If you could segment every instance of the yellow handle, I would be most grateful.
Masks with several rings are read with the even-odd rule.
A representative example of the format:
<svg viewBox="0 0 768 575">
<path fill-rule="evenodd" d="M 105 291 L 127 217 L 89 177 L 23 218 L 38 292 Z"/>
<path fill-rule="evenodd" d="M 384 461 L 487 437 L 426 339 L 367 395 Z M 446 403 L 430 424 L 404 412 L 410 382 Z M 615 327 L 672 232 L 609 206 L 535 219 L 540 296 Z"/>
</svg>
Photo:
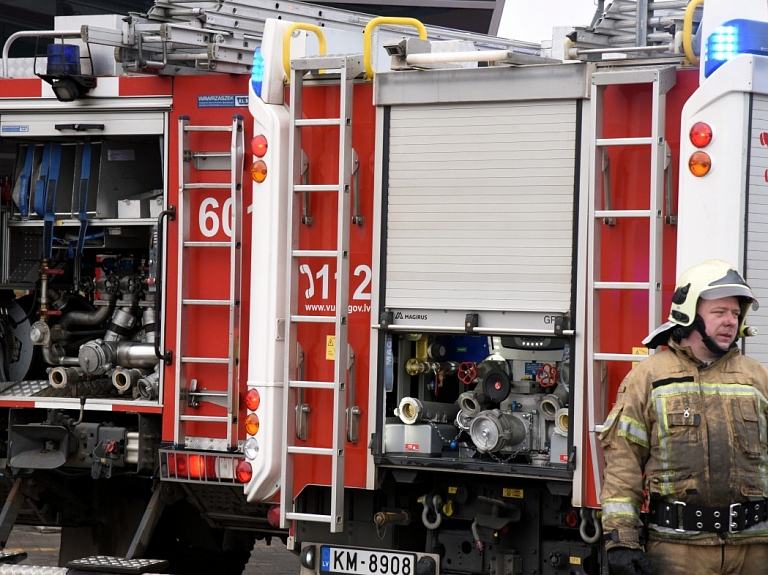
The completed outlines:
<svg viewBox="0 0 768 575">
<path fill-rule="evenodd" d="M 285 31 L 283 39 L 283 64 L 285 73 L 287 78 L 290 78 L 290 41 L 294 31 L 301 29 L 315 33 L 318 39 L 320 55 L 326 55 L 326 43 L 324 35 L 321 28 L 315 25 L 306 23 L 293 23 Z"/>
<path fill-rule="evenodd" d="M 693 40 L 692 36 L 693 22 L 693 15 L 696 8 L 704 3 L 704 0 L 691 0 L 687 6 L 684 14 L 683 35 L 682 40 L 684 53 L 689 62 L 694 66 L 699 64 L 699 58 L 694 54 L 692 42 Z"/>
<path fill-rule="evenodd" d="M 426 29 L 420 21 L 414 18 L 400 17 L 378 17 L 371 20 L 366 26 L 364 32 L 364 51 L 363 58 L 365 71 L 367 80 L 373 79 L 374 73 L 371 62 L 371 56 L 372 46 L 371 38 L 373 29 L 377 26 L 386 24 L 395 25 L 409 25 L 414 27 L 418 30 L 420 39 L 427 40 L 427 34 Z"/>
</svg>

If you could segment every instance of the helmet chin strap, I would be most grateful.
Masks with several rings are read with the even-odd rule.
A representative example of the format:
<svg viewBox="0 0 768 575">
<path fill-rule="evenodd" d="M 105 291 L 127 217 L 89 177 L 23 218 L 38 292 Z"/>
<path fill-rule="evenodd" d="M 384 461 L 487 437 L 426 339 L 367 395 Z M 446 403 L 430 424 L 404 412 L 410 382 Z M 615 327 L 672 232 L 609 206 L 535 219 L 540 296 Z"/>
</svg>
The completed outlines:
<svg viewBox="0 0 768 575">
<path fill-rule="evenodd" d="M 710 337 L 706 332 L 706 328 L 702 317 L 697 313 L 692 326 L 701 334 L 703 343 L 709 351 L 718 356 L 724 356 L 731 348 L 724 349 L 713 340 Z M 735 341 L 731 346 L 735 345 Z"/>
</svg>

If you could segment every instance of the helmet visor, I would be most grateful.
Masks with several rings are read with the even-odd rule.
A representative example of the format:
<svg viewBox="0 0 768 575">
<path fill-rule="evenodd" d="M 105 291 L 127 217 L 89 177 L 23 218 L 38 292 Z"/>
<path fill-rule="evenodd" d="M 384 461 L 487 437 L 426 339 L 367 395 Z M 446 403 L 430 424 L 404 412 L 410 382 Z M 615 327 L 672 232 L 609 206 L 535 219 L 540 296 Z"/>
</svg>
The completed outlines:
<svg viewBox="0 0 768 575">
<path fill-rule="evenodd" d="M 727 297 L 745 298 L 750 301 L 753 310 L 757 310 L 759 306 L 758 302 L 751 291 L 747 286 L 730 284 L 732 285 L 719 286 L 707 289 L 700 293 L 700 297 L 707 300 L 712 300 Z"/>
</svg>

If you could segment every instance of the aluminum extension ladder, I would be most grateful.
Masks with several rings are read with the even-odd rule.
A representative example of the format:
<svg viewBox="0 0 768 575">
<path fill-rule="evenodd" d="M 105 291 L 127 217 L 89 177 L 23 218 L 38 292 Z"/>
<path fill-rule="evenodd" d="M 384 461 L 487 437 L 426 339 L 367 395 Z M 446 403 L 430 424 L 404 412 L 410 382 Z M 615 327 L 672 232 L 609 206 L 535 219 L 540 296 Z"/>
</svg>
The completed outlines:
<svg viewBox="0 0 768 575">
<path fill-rule="evenodd" d="M 589 162 L 587 273 L 587 298 L 586 321 L 593 331 L 593 336 L 586 339 L 587 382 L 589 430 L 595 481 L 600 482 L 601 475 L 598 471 L 599 459 L 596 449 L 597 437 L 603 421 L 596 421 L 598 405 L 601 399 L 598 395 L 604 362 L 630 362 L 639 360 L 637 355 L 606 353 L 601 346 L 599 292 L 618 290 L 644 291 L 648 293 L 648 334 L 657 328 L 662 317 L 662 269 L 665 190 L 665 166 L 668 150 L 665 134 L 666 93 L 676 84 L 676 71 L 674 66 L 620 68 L 593 72 L 591 87 L 591 113 L 592 123 L 588 146 Z M 598 192 L 601 188 L 604 150 L 613 146 L 645 146 L 650 148 L 650 183 L 648 209 L 612 210 L 609 193 L 603 201 Z M 649 220 L 648 282 L 626 282 L 604 281 L 600 276 L 601 248 L 601 233 L 605 226 L 629 218 Z M 610 85 L 622 85 L 651 84 L 652 104 L 650 134 L 642 137 L 603 138 L 603 98 L 605 89 Z"/>
<path fill-rule="evenodd" d="M 589 59 L 598 54 L 623 53 L 629 58 L 654 56 L 680 58 L 680 54 L 675 54 L 670 48 L 675 42 L 676 33 L 682 31 L 683 21 L 686 8 L 691 0 L 612 0 L 606 9 L 604 0 L 600 0 L 594 20 L 590 26 L 577 26 L 573 38 L 574 46 L 579 52 L 579 57 Z M 700 14 L 693 17 L 697 23 L 700 19 Z"/>
<path fill-rule="evenodd" d="M 299 59 L 292 61 L 289 151 L 292 175 L 288 207 L 288 278 L 289 292 L 286 328 L 286 356 L 284 378 L 284 403 L 287 415 L 284 430 L 285 444 L 282 455 L 281 484 L 281 525 L 291 520 L 329 523 L 331 533 L 341 532 L 343 528 L 347 388 L 348 380 L 347 370 L 349 279 L 349 244 L 351 207 L 350 195 L 353 159 L 352 138 L 353 80 L 363 72 L 363 55 L 349 56 L 320 56 Z M 334 316 L 300 315 L 298 306 L 299 258 L 330 258 L 336 259 L 336 295 Z M 293 496 L 294 459 L 298 455 L 313 455 L 328 458 L 331 468 L 331 498 L 329 515 L 300 513 L 295 510 Z M 339 126 L 339 169 L 337 182 L 320 184 L 302 184 L 302 128 L 323 126 Z M 302 212 L 301 195 L 332 192 L 338 196 L 337 245 L 335 250 L 299 249 L 298 240 Z M 299 368 L 300 354 L 297 332 L 300 324 L 327 323 L 335 325 L 334 381 L 305 381 Z M 299 410 L 305 407 L 299 400 L 305 389 L 321 389 L 333 394 L 332 444 L 330 448 L 297 444 Z M 304 76 L 313 70 L 338 71 L 340 86 L 339 116 L 334 118 L 303 118 L 303 94 Z"/>
<path fill-rule="evenodd" d="M 187 73 L 191 70 L 251 75 L 254 50 L 259 44 L 263 34 L 265 20 L 269 18 L 311 23 L 321 27 L 360 33 L 374 17 L 370 14 L 301 2 L 282 3 L 265 0 L 190 0 L 182 2 L 178 0 L 154 0 L 153 6 L 144 14 L 132 13 L 124 22 L 128 30 L 104 28 L 88 24 L 82 27 L 81 40 L 86 43 L 114 47 L 124 70 L 131 72 L 155 71 L 170 75 Z M 427 25 L 430 39 L 471 41 L 488 49 L 511 49 L 526 54 L 536 54 L 540 49 L 537 44 Z M 412 28 L 398 28 L 398 33 L 411 38 L 415 33 Z"/>
<path fill-rule="evenodd" d="M 216 422 L 226 426 L 226 446 L 214 446 L 218 449 L 235 448 L 237 441 L 236 422 L 238 410 L 237 376 L 238 338 L 240 323 L 242 236 L 242 182 L 244 163 L 244 118 L 237 114 L 230 125 L 221 126 L 191 125 L 188 117 L 179 117 L 179 202 L 178 219 L 179 279 L 177 291 L 177 316 L 181 327 L 186 326 L 190 309 L 201 306 L 215 306 L 228 311 L 228 355 L 220 357 L 202 357 L 189 355 L 186 329 L 178 329 L 176 339 L 177 358 L 175 365 L 176 395 L 178 406 L 174 427 L 174 443 L 180 447 L 202 448 L 202 446 L 187 443 L 186 422 Z M 190 241 L 190 224 L 196 219 L 191 216 L 192 195 L 211 189 L 229 189 L 232 206 L 231 233 L 229 241 Z M 190 257 L 195 250 L 218 250 L 217 253 L 227 254 L 230 263 L 229 294 L 228 299 L 193 299 L 188 292 L 190 265 Z M 198 382 L 188 376 L 188 369 L 192 364 L 227 365 L 227 390 L 210 390 L 198 386 Z M 230 151 L 193 151 L 190 146 L 190 132 L 208 132 L 231 133 Z M 190 174 L 193 164 L 196 168 L 227 173 L 227 181 L 190 183 Z M 226 415 L 217 416 L 189 414 L 189 409 L 202 402 L 213 403 L 225 408 Z"/>
</svg>

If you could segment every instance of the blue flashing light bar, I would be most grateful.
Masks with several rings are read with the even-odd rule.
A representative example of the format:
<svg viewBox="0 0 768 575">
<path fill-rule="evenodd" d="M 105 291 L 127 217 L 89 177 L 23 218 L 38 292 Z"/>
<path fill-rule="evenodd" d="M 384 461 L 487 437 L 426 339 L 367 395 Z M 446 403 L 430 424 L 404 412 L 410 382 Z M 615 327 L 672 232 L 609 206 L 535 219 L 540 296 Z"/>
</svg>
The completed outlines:
<svg viewBox="0 0 768 575">
<path fill-rule="evenodd" d="M 261 51 L 261 47 L 257 47 L 254 53 L 252 69 L 251 82 L 255 95 L 261 98 L 262 87 L 265 71 L 265 62 Z"/>
<path fill-rule="evenodd" d="M 728 21 L 716 28 L 706 40 L 704 60 L 705 77 L 709 77 L 715 70 L 738 55 L 747 53 L 752 54 L 768 55 L 768 22 L 743 19 L 736 19 Z"/>
</svg>

